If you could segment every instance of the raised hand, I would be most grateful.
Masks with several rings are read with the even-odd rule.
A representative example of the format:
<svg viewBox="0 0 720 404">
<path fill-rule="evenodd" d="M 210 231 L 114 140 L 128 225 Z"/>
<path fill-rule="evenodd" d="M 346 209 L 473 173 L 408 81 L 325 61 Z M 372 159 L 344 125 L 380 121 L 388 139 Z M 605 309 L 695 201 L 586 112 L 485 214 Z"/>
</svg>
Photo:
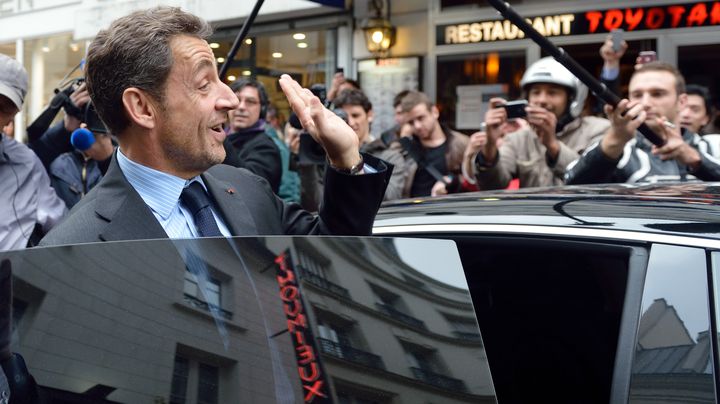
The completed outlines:
<svg viewBox="0 0 720 404">
<path fill-rule="evenodd" d="M 279 81 L 280 85 L 288 100 L 292 109 L 298 117 L 303 127 L 325 150 L 331 165 L 341 169 L 348 169 L 360 163 L 359 140 L 352 128 L 338 116 L 323 106 L 319 99 L 308 89 L 303 88 L 288 75 L 283 74 Z"/>
</svg>

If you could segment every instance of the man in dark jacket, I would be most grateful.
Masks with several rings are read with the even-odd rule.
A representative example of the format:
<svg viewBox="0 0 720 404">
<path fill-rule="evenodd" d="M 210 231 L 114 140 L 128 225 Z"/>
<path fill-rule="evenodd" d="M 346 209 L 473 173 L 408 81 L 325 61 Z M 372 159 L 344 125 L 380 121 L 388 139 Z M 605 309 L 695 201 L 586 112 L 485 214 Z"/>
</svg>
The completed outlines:
<svg viewBox="0 0 720 404">
<path fill-rule="evenodd" d="M 239 107 L 229 112 L 231 133 L 226 139 L 224 143 L 226 154 L 225 164 L 246 169 L 268 181 L 274 193 L 278 194 L 283 173 L 281 155 L 277 146 L 266 132 L 265 114 L 269 103 L 267 94 L 262 83 L 252 79 L 242 79 L 232 83 L 231 88 L 237 96 L 239 101 Z"/>
<path fill-rule="evenodd" d="M 373 220 L 382 200 L 390 172 L 382 161 L 360 154 L 357 136 L 349 126 L 305 91 L 289 75 L 283 75 L 279 82 L 292 108 L 310 134 L 325 147 L 329 163 L 324 200 L 318 217 L 302 210 L 297 204 L 286 203 L 274 194 L 266 181 L 245 170 L 220 164 L 225 158 L 223 125 L 229 112 L 238 107 L 238 98 L 219 77 L 213 53 L 206 40 L 213 32 L 207 22 L 178 8 L 158 7 L 132 13 L 113 22 L 108 29 L 101 30 L 88 48 L 86 67 L 87 86 L 98 114 L 120 143 L 106 174 L 97 186 L 75 206 L 66 219 L 41 241 L 45 246 L 102 241 L 167 238 L 186 238 L 249 235 L 312 234 L 366 235 L 371 233 Z"/>
<path fill-rule="evenodd" d="M 607 104 L 604 109 L 612 124 L 610 129 L 600 141 L 590 146 L 580 158 L 568 166 L 566 184 L 673 181 L 695 179 L 706 181 L 720 181 L 720 160 L 710 156 L 708 143 L 698 135 L 680 127 L 679 114 L 686 104 L 685 83 L 683 77 L 674 66 L 660 62 L 652 62 L 643 65 L 634 72 L 629 84 L 629 99 L 622 100 L 615 109 Z M 666 142 L 662 147 L 654 146 L 636 129 L 644 122 L 656 133 L 665 138 Z"/>
</svg>

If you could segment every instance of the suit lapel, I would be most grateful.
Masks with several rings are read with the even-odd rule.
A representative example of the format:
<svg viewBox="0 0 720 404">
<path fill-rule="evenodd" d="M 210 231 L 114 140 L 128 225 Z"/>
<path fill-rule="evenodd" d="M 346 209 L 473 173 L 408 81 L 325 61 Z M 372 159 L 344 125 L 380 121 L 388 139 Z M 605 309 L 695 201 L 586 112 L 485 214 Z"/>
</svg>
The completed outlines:
<svg viewBox="0 0 720 404">
<path fill-rule="evenodd" d="M 107 172 L 100 184 L 98 184 L 98 192 L 96 213 L 109 223 L 99 235 L 100 240 L 109 241 L 166 238 L 168 237 L 164 230 L 140 196 L 127 181 L 121 171 L 114 154 Z"/>
<path fill-rule="evenodd" d="M 233 236 L 254 235 L 258 234 L 258 230 L 248 207 L 239 193 L 230 183 L 220 180 L 206 172 L 202 177 L 217 207 L 220 214 L 231 232 Z"/>
</svg>

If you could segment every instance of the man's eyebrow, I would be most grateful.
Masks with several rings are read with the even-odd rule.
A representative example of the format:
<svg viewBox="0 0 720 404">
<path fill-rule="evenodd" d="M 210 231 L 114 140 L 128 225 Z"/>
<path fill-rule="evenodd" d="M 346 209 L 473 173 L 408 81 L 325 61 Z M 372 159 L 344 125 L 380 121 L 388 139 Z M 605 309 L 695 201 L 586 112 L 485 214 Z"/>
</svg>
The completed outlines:
<svg viewBox="0 0 720 404">
<path fill-rule="evenodd" d="M 195 67 L 193 71 L 193 76 L 197 75 L 198 73 L 204 69 L 208 68 L 215 69 L 216 67 L 215 62 L 208 59 L 204 58 L 202 58 Z"/>
</svg>

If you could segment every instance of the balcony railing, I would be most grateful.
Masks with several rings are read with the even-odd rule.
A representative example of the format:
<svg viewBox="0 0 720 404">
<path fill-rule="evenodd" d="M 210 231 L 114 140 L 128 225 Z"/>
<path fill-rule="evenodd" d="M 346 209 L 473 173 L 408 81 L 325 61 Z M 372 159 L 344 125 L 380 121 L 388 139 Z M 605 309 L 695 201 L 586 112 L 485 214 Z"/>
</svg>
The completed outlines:
<svg viewBox="0 0 720 404">
<path fill-rule="evenodd" d="M 456 338 L 468 341 L 480 342 L 481 340 L 481 335 L 476 332 L 454 331 L 453 330 L 453 334 Z"/>
<path fill-rule="evenodd" d="M 195 297 L 187 294 L 185 294 L 184 297 L 185 303 L 195 308 L 210 312 L 216 311 L 220 316 L 226 320 L 231 320 L 232 316 L 231 312 L 214 305 L 211 305 L 206 302 Z"/>
<path fill-rule="evenodd" d="M 424 321 L 418 319 L 404 313 L 398 310 L 392 306 L 384 303 L 376 303 L 377 308 L 382 312 L 387 315 L 399 321 L 416 328 L 420 328 L 426 330 L 427 328 Z"/>
<path fill-rule="evenodd" d="M 463 392 L 467 392 L 467 388 L 462 380 L 449 377 L 416 367 L 410 367 L 415 378 L 428 384 L 441 388 L 454 391 Z"/>
<path fill-rule="evenodd" d="M 346 344 L 342 344 L 323 338 L 317 338 L 320 348 L 323 353 L 352 362 L 366 366 L 379 369 L 385 369 L 385 367 L 381 357 L 377 355 L 361 350 L 352 347 Z"/>
<path fill-rule="evenodd" d="M 300 266 L 301 279 L 305 280 L 314 285 L 320 288 L 345 298 L 350 299 L 350 295 L 348 289 L 342 287 L 330 281 L 323 277 L 310 272 L 306 270 L 301 266 Z"/>
</svg>

